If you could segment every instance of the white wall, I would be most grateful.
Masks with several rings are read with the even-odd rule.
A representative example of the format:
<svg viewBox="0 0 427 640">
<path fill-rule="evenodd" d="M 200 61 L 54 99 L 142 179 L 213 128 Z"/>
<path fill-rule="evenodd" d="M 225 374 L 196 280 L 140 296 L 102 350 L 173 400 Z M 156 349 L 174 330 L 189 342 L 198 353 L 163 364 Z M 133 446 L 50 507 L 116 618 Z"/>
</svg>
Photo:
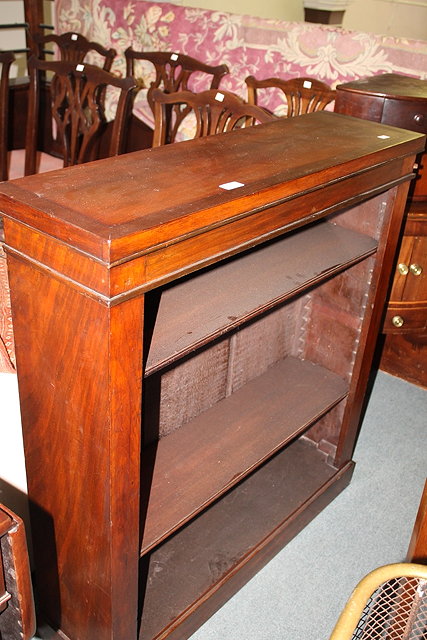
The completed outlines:
<svg viewBox="0 0 427 640">
<path fill-rule="evenodd" d="M 10 483 L 24 492 L 26 489 L 26 483 L 24 467 L 24 460 L 22 452 L 22 436 L 20 426 L 20 417 L 17 378 L 15 374 L 9 373 L 0 373 L 0 405 L 1 409 L 0 438 L 1 443 L 0 452 L 0 477 L 7 478 Z M 2 489 L 0 485 L 0 503 Z"/>
<path fill-rule="evenodd" d="M 347 9 L 344 18 L 343 27 L 360 31 L 425 40 L 427 40 L 427 0 L 354 0 Z"/>
<path fill-rule="evenodd" d="M 9 24 L 25 22 L 24 8 L 22 0 L 0 0 L 0 22 Z M 0 30 L 0 49 L 4 50 L 17 49 L 21 49 L 26 47 L 25 31 L 21 28 L 18 29 L 12 28 L 10 29 Z M 10 74 L 12 78 L 20 75 L 24 75 L 24 70 L 22 73 L 18 70 L 23 66 L 20 62 L 23 57 L 20 53 L 18 56 L 19 60 L 12 65 Z"/>
<path fill-rule="evenodd" d="M 234 0 L 231 4 L 229 0 L 183 0 L 180 4 L 208 9 L 251 15 L 266 18 L 271 18 L 289 21 L 303 21 L 304 17 L 303 0 L 266 0 L 262 3 L 257 0 Z"/>
<path fill-rule="evenodd" d="M 425 40 L 427 41 L 427 0 L 350 0 L 350 4 L 344 15 L 343 28 L 360 31 Z M 303 0 L 265 0 L 261 2 L 257 0 L 233 0 L 233 4 L 228 0 L 179 0 L 179 4 L 216 10 L 290 21 L 304 21 Z M 22 0 L 0 0 L 0 22 L 10 22 L 22 20 Z M 0 49 L 9 48 L 9 37 L 15 38 L 14 34 L 0 31 Z"/>
<path fill-rule="evenodd" d="M 0 503 L 4 504 L 24 519 L 27 530 L 29 532 L 28 506 L 25 496 L 27 490 L 20 415 L 17 379 L 16 375 L 11 373 L 0 373 L 0 440 L 1 444 L 0 451 Z"/>
<path fill-rule="evenodd" d="M 350 0 L 350 4 L 344 15 L 343 28 L 352 30 L 418 39 L 427 41 L 427 0 Z M 261 3 L 257 0 L 234 0 L 232 6 L 228 0 L 183 0 L 183 4 L 222 11 L 228 11 L 256 16 L 293 21 L 304 21 L 303 0 L 265 0 Z"/>
</svg>

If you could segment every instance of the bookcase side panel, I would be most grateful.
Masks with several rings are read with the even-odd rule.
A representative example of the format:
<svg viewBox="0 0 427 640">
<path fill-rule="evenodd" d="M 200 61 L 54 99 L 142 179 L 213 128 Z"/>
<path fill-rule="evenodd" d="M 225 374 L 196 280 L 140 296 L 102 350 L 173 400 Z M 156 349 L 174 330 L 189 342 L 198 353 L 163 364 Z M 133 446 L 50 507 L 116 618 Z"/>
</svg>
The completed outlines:
<svg viewBox="0 0 427 640">
<path fill-rule="evenodd" d="M 366 311 L 360 335 L 360 347 L 356 353 L 353 377 L 349 395 L 349 401 L 344 412 L 335 459 L 335 463 L 338 467 L 351 459 L 360 425 L 360 419 L 377 341 L 385 310 L 386 298 L 391 282 L 392 269 L 395 259 L 398 242 L 401 232 L 406 202 L 410 182 L 406 182 L 392 188 L 385 192 L 379 203 L 379 208 L 382 222 L 378 238 L 378 248 L 372 272 L 372 278 L 366 301 Z M 405 158 L 401 165 L 409 171 L 413 164 L 413 158 Z"/>
<path fill-rule="evenodd" d="M 8 254 L 17 353 L 24 442 L 32 526 L 38 603 L 42 618 L 71 638 L 95 637 L 101 640 L 109 640 L 113 628 L 116 639 L 126 640 L 136 636 L 135 612 L 138 592 L 140 421 L 142 354 L 142 301 L 135 299 L 111 310 L 67 283 L 20 257 Z M 85 606 L 75 607 L 75 593 L 85 593 Z"/>
</svg>

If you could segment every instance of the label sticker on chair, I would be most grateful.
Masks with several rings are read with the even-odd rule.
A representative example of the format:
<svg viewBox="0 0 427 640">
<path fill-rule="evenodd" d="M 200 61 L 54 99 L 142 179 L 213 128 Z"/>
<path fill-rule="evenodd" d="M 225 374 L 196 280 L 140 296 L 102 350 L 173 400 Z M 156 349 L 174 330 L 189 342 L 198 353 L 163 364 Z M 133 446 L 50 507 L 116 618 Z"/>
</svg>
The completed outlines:
<svg viewBox="0 0 427 640">
<path fill-rule="evenodd" d="M 174 61 L 178 60 L 178 56 L 179 58 L 178 54 L 174 53 L 172 53 L 170 57 L 170 59 Z"/>
<path fill-rule="evenodd" d="M 309 89 L 312 87 L 312 82 L 308 80 L 305 80 L 303 83 L 303 87 Z"/>
<path fill-rule="evenodd" d="M 219 184 L 219 188 L 226 190 L 231 190 L 244 186 L 244 184 L 237 181 L 232 181 L 230 182 L 221 184 L 220 186 Z"/>
<path fill-rule="evenodd" d="M 378 135 L 377 138 L 380 139 L 389 139 L 390 137 L 389 135 L 381 134 L 383 135 Z"/>
<path fill-rule="evenodd" d="M 84 70 L 85 65 L 83 64 L 77 64 L 76 67 L 76 71 L 81 72 Z"/>
<path fill-rule="evenodd" d="M 215 100 L 221 102 L 224 100 L 224 94 L 223 94 L 219 92 L 217 92 L 217 94 L 215 96 Z"/>
<path fill-rule="evenodd" d="M 76 41 L 78 39 L 78 35 L 74 33 L 72 34 L 71 35 L 71 40 Z"/>
</svg>

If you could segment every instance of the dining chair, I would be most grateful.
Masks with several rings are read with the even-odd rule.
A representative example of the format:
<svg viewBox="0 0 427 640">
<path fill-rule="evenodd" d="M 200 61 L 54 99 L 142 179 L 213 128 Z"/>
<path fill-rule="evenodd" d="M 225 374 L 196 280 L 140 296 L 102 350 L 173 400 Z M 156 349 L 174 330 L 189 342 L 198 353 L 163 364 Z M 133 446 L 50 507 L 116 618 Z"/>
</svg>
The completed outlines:
<svg viewBox="0 0 427 640">
<path fill-rule="evenodd" d="M 159 88 L 168 93 L 185 90 L 194 90 L 217 89 L 222 78 L 230 72 L 227 65 L 223 64 L 212 66 L 190 56 L 179 53 L 159 51 L 137 51 L 130 47 L 125 51 L 126 65 L 126 73 L 137 78 L 140 90 L 146 89 L 146 99 L 153 115 L 154 115 L 154 105 L 152 95 L 154 89 Z M 147 87 L 147 75 L 154 78 Z M 143 73 L 142 66 L 146 68 L 148 62 L 148 71 Z"/>
<path fill-rule="evenodd" d="M 288 117 L 300 115 L 324 109 L 330 103 L 335 99 L 335 92 L 329 85 L 316 79 L 303 77 L 286 80 L 274 77 L 258 80 L 253 75 L 246 77 L 245 82 L 247 86 L 247 99 L 250 104 L 257 105 L 259 98 L 259 90 L 270 89 L 278 89 L 282 91 L 286 98 L 286 116 Z"/>
<path fill-rule="evenodd" d="M 9 78 L 10 68 L 15 59 L 15 55 L 11 52 L 0 52 L 1 75 L 0 76 L 0 180 L 8 180 L 8 130 L 9 92 Z"/>
<path fill-rule="evenodd" d="M 60 163 L 64 167 L 100 158 L 99 144 L 101 137 L 107 126 L 107 117 L 104 97 L 105 91 L 113 89 L 112 101 L 116 106 L 112 125 L 111 140 L 105 155 L 109 156 L 118 155 L 124 151 L 125 136 L 131 110 L 136 82 L 132 77 L 120 78 L 94 65 L 64 61 L 46 61 L 32 56 L 28 63 L 30 79 L 25 158 L 25 175 L 37 173 L 37 161 L 40 142 L 52 139 L 59 149 Z M 41 76 L 48 71 L 52 76 L 50 82 L 50 100 L 52 131 L 44 131 L 40 123 Z"/>
<path fill-rule="evenodd" d="M 153 147 L 159 146 L 179 140 L 178 135 L 182 130 L 184 120 L 192 116 L 185 138 L 194 138 L 207 136 L 230 131 L 236 128 L 250 126 L 257 123 L 265 123 L 277 117 L 258 106 L 248 104 L 239 96 L 231 92 L 213 89 L 195 93 L 188 91 L 181 91 L 167 94 L 159 89 L 153 89 L 152 96 L 154 104 L 155 126 L 153 140 Z M 173 106 L 172 119 L 167 119 L 166 106 Z"/>
<path fill-rule="evenodd" d="M 427 633 L 427 566 L 413 563 L 395 563 L 376 568 L 359 581 L 344 607 L 331 635 L 329 640 L 425 640 Z"/>
<path fill-rule="evenodd" d="M 88 53 L 92 52 L 99 61 L 99 66 L 109 72 L 117 53 L 114 48 L 106 48 L 97 42 L 89 41 L 86 37 L 79 33 L 73 32 L 67 32 L 62 34 L 50 34 L 43 36 L 36 34 L 33 37 L 38 49 L 38 57 L 41 59 L 45 58 L 46 51 L 45 46 L 53 44 L 57 46 L 60 60 L 65 61 L 72 62 L 76 64 L 86 62 L 95 63 L 94 59 L 85 60 Z"/>
</svg>

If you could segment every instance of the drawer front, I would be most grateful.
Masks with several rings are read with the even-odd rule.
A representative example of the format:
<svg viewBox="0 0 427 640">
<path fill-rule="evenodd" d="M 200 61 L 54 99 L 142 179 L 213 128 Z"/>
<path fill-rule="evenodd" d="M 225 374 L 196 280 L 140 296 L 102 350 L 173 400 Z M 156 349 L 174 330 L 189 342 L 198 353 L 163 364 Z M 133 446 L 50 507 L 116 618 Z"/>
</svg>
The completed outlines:
<svg viewBox="0 0 427 640">
<path fill-rule="evenodd" d="M 427 100 L 422 102 L 418 101 L 412 101 L 389 99 L 385 99 L 381 123 L 382 123 L 422 133 L 427 133 Z"/>
<path fill-rule="evenodd" d="M 382 117 L 384 105 L 384 98 L 377 96 L 349 91 L 337 87 L 334 111 L 342 114 L 369 120 L 376 122 L 382 122 Z"/>
<path fill-rule="evenodd" d="M 399 253 L 393 280 L 393 284 L 390 296 L 390 301 L 394 303 L 403 302 L 427 302 L 427 236 L 413 237 L 404 235 Z"/>
<path fill-rule="evenodd" d="M 424 333 L 427 329 L 427 303 L 404 303 L 400 305 L 389 303 L 384 321 L 383 330 L 384 333 L 397 333 L 402 334 L 416 332 Z"/>
</svg>

